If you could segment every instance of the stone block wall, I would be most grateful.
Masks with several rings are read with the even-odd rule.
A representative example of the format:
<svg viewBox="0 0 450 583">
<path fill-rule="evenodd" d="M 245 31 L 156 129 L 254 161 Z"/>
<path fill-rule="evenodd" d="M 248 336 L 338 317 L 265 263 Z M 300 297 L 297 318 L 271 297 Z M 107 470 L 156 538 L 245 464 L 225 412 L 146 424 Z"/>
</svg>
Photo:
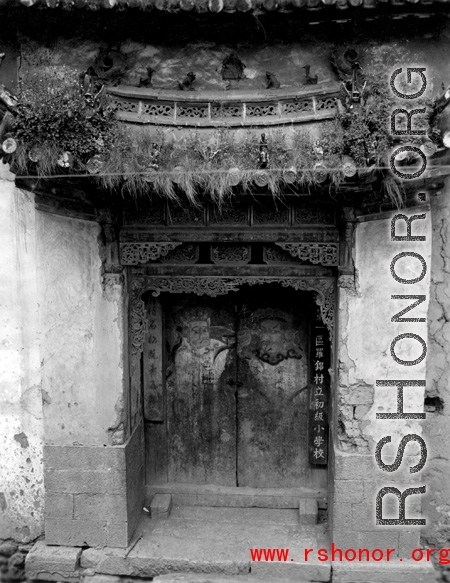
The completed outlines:
<svg viewBox="0 0 450 583">
<path fill-rule="evenodd" d="M 47 545 L 86 546 L 99 547 L 127 547 L 139 519 L 144 499 L 144 460 L 143 433 L 140 425 L 125 445 L 100 447 L 92 446 L 44 446 L 45 499 L 45 540 Z"/>
<path fill-rule="evenodd" d="M 335 451 L 334 503 L 332 507 L 332 519 L 336 527 L 333 534 L 333 541 L 340 549 L 354 548 L 382 549 L 393 548 L 397 551 L 391 555 L 396 558 L 410 559 L 412 550 L 420 546 L 420 527 L 376 526 L 376 496 L 380 489 L 386 486 L 396 487 L 402 492 L 407 488 L 416 487 L 422 484 L 421 480 L 405 471 L 395 478 L 380 471 L 373 455 L 352 454 Z M 393 494 L 385 495 L 383 503 L 383 518 L 398 518 L 398 504 Z M 420 496 L 414 495 L 407 498 L 405 515 L 409 518 L 420 517 L 421 509 Z"/>
<path fill-rule="evenodd" d="M 31 544 L 21 545 L 11 541 L 0 544 L 0 582 L 5 583 L 19 582 L 25 580 L 25 561 L 27 554 L 31 548 Z"/>
</svg>

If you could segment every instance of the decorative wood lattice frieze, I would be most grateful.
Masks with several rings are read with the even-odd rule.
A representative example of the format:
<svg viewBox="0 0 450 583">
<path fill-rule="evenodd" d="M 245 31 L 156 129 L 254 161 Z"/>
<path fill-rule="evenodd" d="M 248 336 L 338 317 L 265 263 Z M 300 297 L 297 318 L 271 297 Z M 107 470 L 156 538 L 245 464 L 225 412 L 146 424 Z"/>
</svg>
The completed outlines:
<svg viewBox="0 0 450 583">
<path fill-rule="evenodd" d="M 280 246 L 283 250 L 288 251 L 292 256 L 304 261 L 309 261 L 314 264 L 320 264 L 326 266 L 334 266 L 338 265 L 339 257 L 338 251 L 339 247 L 338 244 L 328 243 L 323 244 L 319 243 L 289 242 L 276 242 L 276 245 Z"/>
<path fill-rule="evenodd" d="M 199 259 L 199 245 L 188 244 L 187 245 L 183 245 L 168 253 L 165 257 L 161 257 L 161 262 L 167 264 L 173 263 L 176 264 L 196 263 Z"/>
<path fill-rule="evenodd" d="M 249 262 L 251 258 L 251 249 L 250 245 L 234 245 L 220 244 L 211 246 L 211 260 L 216 264 L 239 265 L 245 264 Z"/>
<path fill-rule="evenodd" d="M 204 91 L 195 93 L 166 91 L 126 86 L 108 88 L 118 119 L 127 122 L 147 124 L 205 127 L 236 127 L 262 125 L 279 125 L 331 119 L 336 115 L 336 99 L 339 95 L 340 87 L 336 82 L 296 91 L 277 90 L 265 93 L 260 91 L 250 92 L 235 92 Z"/>
<path fill-rule="evenodd" d="M 181 244 L 181 242 L 144 242 L 142 243 L 122 243 L 120 247 L 121 253 L 121 261 L 122 265 L 137 265 L 146 263 L 149 261 L 154 261 L 167 254 Z"/>
<path fill-rule="evenodd" d="M 291 254 L 279 248 L 274 245 L 263 245 L 263 259 L 264 263 L 269 264 L 273 264 L 278 265 L 281 263 L 294 263 L 299 260 L 291 256 Z"/>
</svg>

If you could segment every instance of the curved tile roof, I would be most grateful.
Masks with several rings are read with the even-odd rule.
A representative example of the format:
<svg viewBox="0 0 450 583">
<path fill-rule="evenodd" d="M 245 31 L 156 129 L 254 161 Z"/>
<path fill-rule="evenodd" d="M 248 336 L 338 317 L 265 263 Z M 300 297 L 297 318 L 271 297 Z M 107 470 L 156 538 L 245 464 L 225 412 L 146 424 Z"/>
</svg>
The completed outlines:
<svg viewBox="0 0 450 583">
<path fill-rule="evenodd" d="M 0 7 L 19 6 L 37 6 L 54 8 L 58 7 L 67 8 L 87 8 L 95 10 L 102 8 L 138 8 L 148 10 L 156 10 L 170 12 L 194 11 L 199 13 L 242 12 L 268 12 L 275 11 L 288 12 L 299 9 L 304 9 L 312 11 L 331 7 L 332 9 L 343 10 L 350 8 L 361 7 L 368 9 L 389 5 L 413 9 L 415 5 L 437 5 L 450 4 L 450 0 L 0 0 Z"/>
</svg>

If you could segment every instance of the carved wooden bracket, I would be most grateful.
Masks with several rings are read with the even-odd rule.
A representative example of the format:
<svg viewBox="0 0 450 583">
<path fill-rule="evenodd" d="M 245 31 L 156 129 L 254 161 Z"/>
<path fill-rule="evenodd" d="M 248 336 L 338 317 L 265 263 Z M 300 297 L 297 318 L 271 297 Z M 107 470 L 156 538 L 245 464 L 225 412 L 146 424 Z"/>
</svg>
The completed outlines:
<svg viewBox="0 0 450 583">
<path fill-rule="evenodd" d="M 122 265 L 137 265 L 146 263 L 152 260 L 156 260 L 167 254 L 178 246 L 182 244 L 181 242 L 147 242 L 143 243 L 123 243 L 120 245 Z"/>
<path fill-rule="evenodd" d="M 346 289 L 349 294 L 354 296 L 358 296 L 358 285 L 357 281 L 356 272 L 352 274 L 342 274 L 338 276 L 337 284 L 339 288 Z"/>
<path fill-rule="evenodd" d="M 355 269 L 353 258 L 354 240 L 354 236 L 356 225 L 356 219 L 354 209 L 350 207 L 343 207 L 343 218 L 344 230 L 341 243 L 339 267 L 339 274 L 345 274 L 354 275 Z"/>
<path fill-rule="evenodd" d="M 334 266 L 338 265 L 339 259 L 339 245 L 331 243 L 314 243 L 292 242 L 276 242 L 276 245 L 280 246 L 283 250 L 288 251 L 292 256 L 301 259 L 299 260 L 309 261 L 314 264 L 321 264 L 325 266 Z"/>
</svg>

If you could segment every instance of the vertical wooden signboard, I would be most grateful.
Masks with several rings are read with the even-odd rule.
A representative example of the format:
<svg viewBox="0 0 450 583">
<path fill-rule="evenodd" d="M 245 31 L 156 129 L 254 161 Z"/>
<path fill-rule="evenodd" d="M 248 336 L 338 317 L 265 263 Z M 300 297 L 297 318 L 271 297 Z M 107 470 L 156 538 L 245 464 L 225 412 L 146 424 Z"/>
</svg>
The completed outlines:
<svg viewBox="0 0 450 583">
<path fill-rule="evenodd" d="M 322 320 L 319 307 L 312 327 L 310 395 L 309 400 L 309 461 L 311 465 L 326 465 L 328 456 L 328 413 L 330 389 L 330 378 L 329 374 L 330 360 L 330 348 L 328 332 Z"/>
<path fill-rule="evenodd" d="M 163 378 L 162 379 L 163 367 L 162 340 L 162 311 L 161 304 L 158 298 L 152 298 L 148 305 L 148 332 L 144 348 L 144 412 L 145 420 L 153 422 L 164 422 L 164 415 Z"/>
</svg>

